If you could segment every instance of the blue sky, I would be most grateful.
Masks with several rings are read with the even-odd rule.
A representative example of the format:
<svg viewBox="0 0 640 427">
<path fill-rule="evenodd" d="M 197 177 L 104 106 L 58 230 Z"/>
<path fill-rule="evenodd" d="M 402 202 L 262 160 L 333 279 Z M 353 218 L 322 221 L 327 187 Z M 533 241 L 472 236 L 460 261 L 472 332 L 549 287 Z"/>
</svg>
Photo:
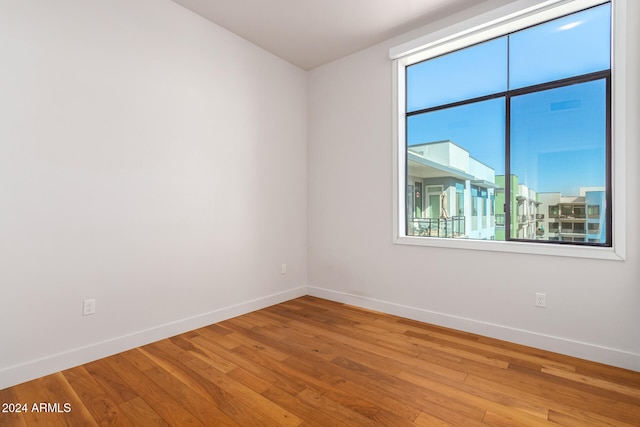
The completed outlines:
<svg viewBox="0 0 640 427">
<path fill-rule="evenodd" d="M 520 182 L 539 192 L 559 191 L 566 195 L 578 195 L 579 187 L 605 186 L 606 144 L 606 129 L 605 110 L 606 88 L 603 80 L 585 83 L 512 98 L 511 164 L 512 173 L 519 176 Z"/>
<path fill-rule="evenodd" d="M 412 66 L 407 69 L 407 108 L 409 112 L 504 91 L 508 85 L 513 89 L 610 68 L 609 39 L 610 5 L 603 5 L 513 34 L 508 40 L 504 37 Z M 605 135 L 605 83 L 602 80 L 513 97 L 511 112 L 511 172 L 519 176 L 520 182 L 539 192 L 559 191 L 566 195 L 577 195 L 579 187 L 605 186 Z M 495 169 L 496 174 L 504 174 L 505 98 L 497 99 L 410 116 L 407 122 L 407 145 L 412 145 L 441 140 L 450 140 L 469 151 L 470 155 Z"/>
</svg>

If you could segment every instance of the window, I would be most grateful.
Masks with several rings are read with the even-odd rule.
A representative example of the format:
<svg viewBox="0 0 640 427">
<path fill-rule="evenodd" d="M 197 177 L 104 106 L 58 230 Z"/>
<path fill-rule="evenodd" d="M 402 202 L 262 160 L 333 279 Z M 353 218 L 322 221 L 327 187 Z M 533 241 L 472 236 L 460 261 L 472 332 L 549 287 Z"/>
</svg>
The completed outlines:
<svg viewBox="0 0 640 427">
<path fill-rule="evenodd" d="M 396 199 L 396 242 L 425 245 L 619 259 L 623 249 L 614 246 L 614 217 L 613 191 L 613 131 L 614 125 L 612 46 L 612 2 L 590 0 L 540 2 L 539 6 L 524 8 L 501 17 L 496 11 L 488 22 L 477 19 L 477 25 L 440 39 L 425 37 L 423 49 L 417 41 L 391 50 L 391 56 L 396 59 L 397 103 L 397 184 L 406 192 L 405 183 L 442 186 L 439 215 L 429 215 L 431 225 L 441 229 L 451 219 L 447 212 L 453 212 L 464 233 L 445 234 L 452 242 L 444 242 L 441 233 L 437 238 L 415 234 L 409 224 L 413 220 L 410 200 Z M 598 224 L 599 235 L 584 239 L 587 218 Z M 473 241 L 496 240 L 479 245 Z"/>
</svg>

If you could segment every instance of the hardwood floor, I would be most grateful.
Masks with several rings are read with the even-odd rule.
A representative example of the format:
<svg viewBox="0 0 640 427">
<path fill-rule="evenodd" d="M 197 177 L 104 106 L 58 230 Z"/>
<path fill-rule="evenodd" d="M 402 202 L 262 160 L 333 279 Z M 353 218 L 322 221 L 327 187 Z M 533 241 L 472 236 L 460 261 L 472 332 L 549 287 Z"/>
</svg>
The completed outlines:
<svg viewBox="0 0 640 427">
<path fill-rule="evenodd" d="M 640 426 L 640 373 L 629 371 L 353 307 L 308 296 L 297 299 L 0 391 L 0 404 L 27 403 L 26 413 L 0 413 L 0 426 L 286 426 L 450 426 L 535 426 L 544 425 L 587 426 Z"/>
</svg>

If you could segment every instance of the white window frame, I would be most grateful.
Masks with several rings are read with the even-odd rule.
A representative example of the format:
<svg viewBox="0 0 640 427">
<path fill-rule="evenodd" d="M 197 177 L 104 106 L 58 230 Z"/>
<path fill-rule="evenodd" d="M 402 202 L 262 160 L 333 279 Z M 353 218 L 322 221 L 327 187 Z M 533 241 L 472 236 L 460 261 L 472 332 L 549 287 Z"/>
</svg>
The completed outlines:
<svg viewBox="0 0 640 427">
<path fill-rule="evenodd" d="M 611 154 L 612 220 L 612 247 L 601 247 L 506 241 L 493 241 L 411 236 L 407 235 L 405 216 L 406 197 L 405 114 L 405 71 L 406 66 L 534 25 L 552 19 L 604 3 L 605 0 L 519 0 L 513 3 L 443 29 L 428 34 L 390 49 L 389 55 L 392 60 L 393 88 L 393 241 L 397 244 L 463 249 L 615 260 L 626 259 L 625 182 L 626 111 L 625 106 L 626 82 L 626 24 L 627 0 L 612 0 L 612 58 L 611 62 L 612 90 L 611 120 L 612 130 Z"/>
</svg>

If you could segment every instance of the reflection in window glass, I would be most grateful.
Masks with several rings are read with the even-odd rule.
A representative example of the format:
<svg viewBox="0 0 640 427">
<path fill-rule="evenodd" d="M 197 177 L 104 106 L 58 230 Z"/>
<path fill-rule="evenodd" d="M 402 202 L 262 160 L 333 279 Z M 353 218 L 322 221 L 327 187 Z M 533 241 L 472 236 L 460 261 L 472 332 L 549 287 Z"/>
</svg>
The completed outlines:
<svg viewBox="0 0 640 427">
<path fill-rule="evenodd" d="M 490 41 L 407 67 L 406 72 L 407 88 L 407 111 L 411 112 L 466 99 L 470 99 L 507 90 L 507 37 Z"/>
<path fill-rule="evenodd" d="M 578 195 L 580 187 L 604 186 L 606 182 L 605 166 L 606 162 L 606 88 L 604 79 L 515 97 L 511 98 L 511 172 L 519 177 L 521 183 L 542 192 L 558 191 L 564 194 Z M 562 206 L 562 210 L 572 210 L 571 206 Z"/>
<path fill-rule="evenodd" d="M 511 173 L 519 178 L 519 187 L 510 189 L 525 198 L 539 202 L 539 211 L 548 211 L 551 218 L 555 217 L 559 207 L 559 216 L 563 221 L 558 235 L 536 233 L 536 239 L 564 240 L 577 234 L 584 234 L 588 200 L 605 201 L 607 177 L 606 134 L 606 81 L 598 80 L 514 97 L 511 100 Z M 534 239 L 529 229 L 513 238 Z M 604 221 L 604 211 L 595 219 Z M 521 223 L 519 229 L 527 225 Z"/>
<path fill-rule="evenodd" d="M 588 73 L 610 69 L 610 5 L 606 4 L 512 34 L 509 39 L 509 88 L 514 89 Z"/>
</svg>

